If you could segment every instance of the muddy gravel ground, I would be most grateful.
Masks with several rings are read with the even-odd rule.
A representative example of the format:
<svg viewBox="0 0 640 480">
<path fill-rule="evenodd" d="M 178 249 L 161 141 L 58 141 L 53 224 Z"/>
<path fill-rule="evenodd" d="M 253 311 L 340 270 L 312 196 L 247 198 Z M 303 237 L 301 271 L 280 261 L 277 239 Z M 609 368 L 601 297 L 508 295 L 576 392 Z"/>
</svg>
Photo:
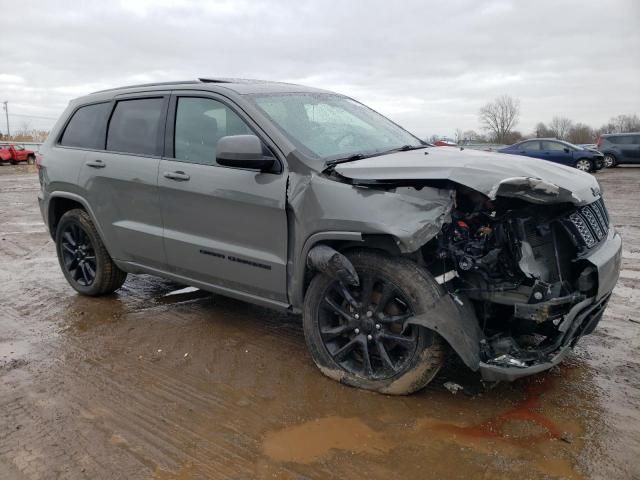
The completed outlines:
<svg viewBox="0 0 640 480">
<path fill-rule="evenodd" d="M 484 388 L 476 376 L 452 360 L 427 389 L 410 397 L 388 397 L 344 387 L 320 375 L 306 350 L 300 319 L 203 292 L 171 293 L 183 287 L 150 276 L 131 276 L 118 294 L 98 299 L 80 297 L 67 285 L 59 269 L 54 246 L 40 218 L 36 200 L 38 181 L 32 167 L 0 167 L 0 479 L 192 479 L 269 479 L 519 478 L 588 478 L 629 479 L 640 477 L 640 168 L 616 168 L 598 174 L 614 224 L 624 237 L 623 271 L 603 321 L 594 334 L 584 339 L 564 364 L 550 372 L 510 384 Z M 443 387 L 450 380 L 466 387 L 455 395 Z"/>
</svg>

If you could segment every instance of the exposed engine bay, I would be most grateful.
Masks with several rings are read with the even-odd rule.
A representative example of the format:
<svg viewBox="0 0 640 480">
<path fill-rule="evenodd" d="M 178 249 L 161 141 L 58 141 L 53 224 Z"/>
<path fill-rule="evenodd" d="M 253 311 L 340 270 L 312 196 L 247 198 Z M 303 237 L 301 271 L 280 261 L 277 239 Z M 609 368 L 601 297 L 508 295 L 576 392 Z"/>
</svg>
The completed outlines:
<svg viewBox="0 0 640 480">
<path fill-rule="evenodd" d="M 563 319 L 572 307 L 595 295 L 598 280 L 595 268 L 581 258 L 607 237 L 609 226 L 608 214 L 601 200 L 580 208 L 572 204 L 536 205 L 517 199 L 498 198 L 493 201 L 478 192 L 462 188 L 457 191 L 455 206 L 451 213 L 451 222 L 444 225 L 439 235 L 424 247 L 423 254 L 430 271 L 440 278 L 440 282 L 453 297 L 461 294 L 472 301 L 484 338 L 480 353 L 482 362 L 503 366 L 524 367 L 543 360 L 556 349 L 568 332 Z"/>
</svg>

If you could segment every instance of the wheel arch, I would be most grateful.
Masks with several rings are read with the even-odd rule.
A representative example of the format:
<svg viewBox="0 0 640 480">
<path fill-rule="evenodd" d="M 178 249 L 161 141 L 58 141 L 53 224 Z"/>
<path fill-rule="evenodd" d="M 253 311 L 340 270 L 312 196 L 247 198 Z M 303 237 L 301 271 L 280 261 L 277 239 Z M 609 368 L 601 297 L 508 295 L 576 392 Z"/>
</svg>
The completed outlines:
<svg viewBox="0 0 640 480">
<path fill-rule="evenodd" d="M 312 235 L 305 242 L 296 262 L 295 274 L 292 280 L 292 286 L 290 294 L 291 303 L 295 309 L 301 309 L 307 289 L 316 271 L 307 265 L 307 256 L 312 248 L 322 244 L 327 245 L 341 253 L 345 253 L 355 249 L 369 249 L 382 251 L 392 256 L 399 256 L 401 253 L 396 240 L 391 234 L 364 234 L 360 232 L 328 231 L 330 232 L 319 232 Z"/>
<path fill-rule="evenodd" d="M 55 236 L 58 223 L 61 217 L 68 211 L 77 208 L 81 208 L 87 212 L 99 233 L 101 238 L 105 238 L 104 237 L 101 227 L 94 214 L 90 206 L 86 200 L 80 196 L 69 192 L 51 192 L 46 213 L 48 226 L 51 237 L 55 240 Z"/>
</svg>

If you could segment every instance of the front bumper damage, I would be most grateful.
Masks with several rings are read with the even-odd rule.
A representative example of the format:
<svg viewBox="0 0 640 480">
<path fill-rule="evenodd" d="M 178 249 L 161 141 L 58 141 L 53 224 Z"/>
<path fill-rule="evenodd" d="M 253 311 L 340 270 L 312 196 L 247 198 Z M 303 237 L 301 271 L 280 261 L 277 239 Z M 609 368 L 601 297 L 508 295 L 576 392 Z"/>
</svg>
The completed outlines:
<svg viewBox="0 0 640 480">
<path fill-rule="evenodd" d="M 609 237 L 598 249 L 586 258 L 596 269 L 598 286 L 596 295 L 578 302 L 559 320 L 558 329 L 561 333 L 551 345 L 545 347 L 540 360 L 529 362 L 507 355 L 501 355 L 497 357 L 479 361 L 479 370 L 484 380 L 489 381 L 511 381 L 547 370 L 560 363 L 582 336 L 589 334 L 594 330 L 601 319 L 614 287 L 617 281 L 621 262 L 622 239 L 612 228 Z M 482 338 L 479 343 L 484 343 Z"/>
</svg>

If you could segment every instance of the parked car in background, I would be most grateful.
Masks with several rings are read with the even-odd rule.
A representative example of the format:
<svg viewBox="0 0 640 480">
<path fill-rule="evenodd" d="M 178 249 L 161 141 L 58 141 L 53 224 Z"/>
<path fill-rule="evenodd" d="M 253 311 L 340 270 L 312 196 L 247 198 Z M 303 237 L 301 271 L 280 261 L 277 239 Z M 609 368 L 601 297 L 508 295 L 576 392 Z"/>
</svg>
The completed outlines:
<svg viewBox="0 0 640 480">
<path fill-rule="evenodd" d="M 24 148 L 23 146 L 7 144 L 2 144 L 0 147 L 0 163 L 2 164 L 10 162 L 12 164 L 16 164 L 21 162 L 25 162 L 29 164 L 35 164 L 35 152 Z"/>
<path fill-rule="evenodd" d="M 448 140 L 438 140 L 433 143 L 434 146 L 451 146 L 455 147 L 458 146 L 455 142 Z"/>
<path fill-rule="evenodd" d="M 640 163 L 640 132 L 616 134 L 604 134 L 599 137 L 597 144 L 597 148 L 604 156 L 605 167 L 614 167 L 620 164 L 636 164 Z"/>
<path fill-rule="evenodd" d="M 561 140 L 549 138 L 537 138 L 520 142 L 505 148 L 498 150 L 501 153 L 520 155 L 542 159 L 568 166 L 574 167 L 582 171 L 591 172 L 604 168 L 604 158 L 603 154 L 595 150 L 584 148 Z"/>
</svg>

